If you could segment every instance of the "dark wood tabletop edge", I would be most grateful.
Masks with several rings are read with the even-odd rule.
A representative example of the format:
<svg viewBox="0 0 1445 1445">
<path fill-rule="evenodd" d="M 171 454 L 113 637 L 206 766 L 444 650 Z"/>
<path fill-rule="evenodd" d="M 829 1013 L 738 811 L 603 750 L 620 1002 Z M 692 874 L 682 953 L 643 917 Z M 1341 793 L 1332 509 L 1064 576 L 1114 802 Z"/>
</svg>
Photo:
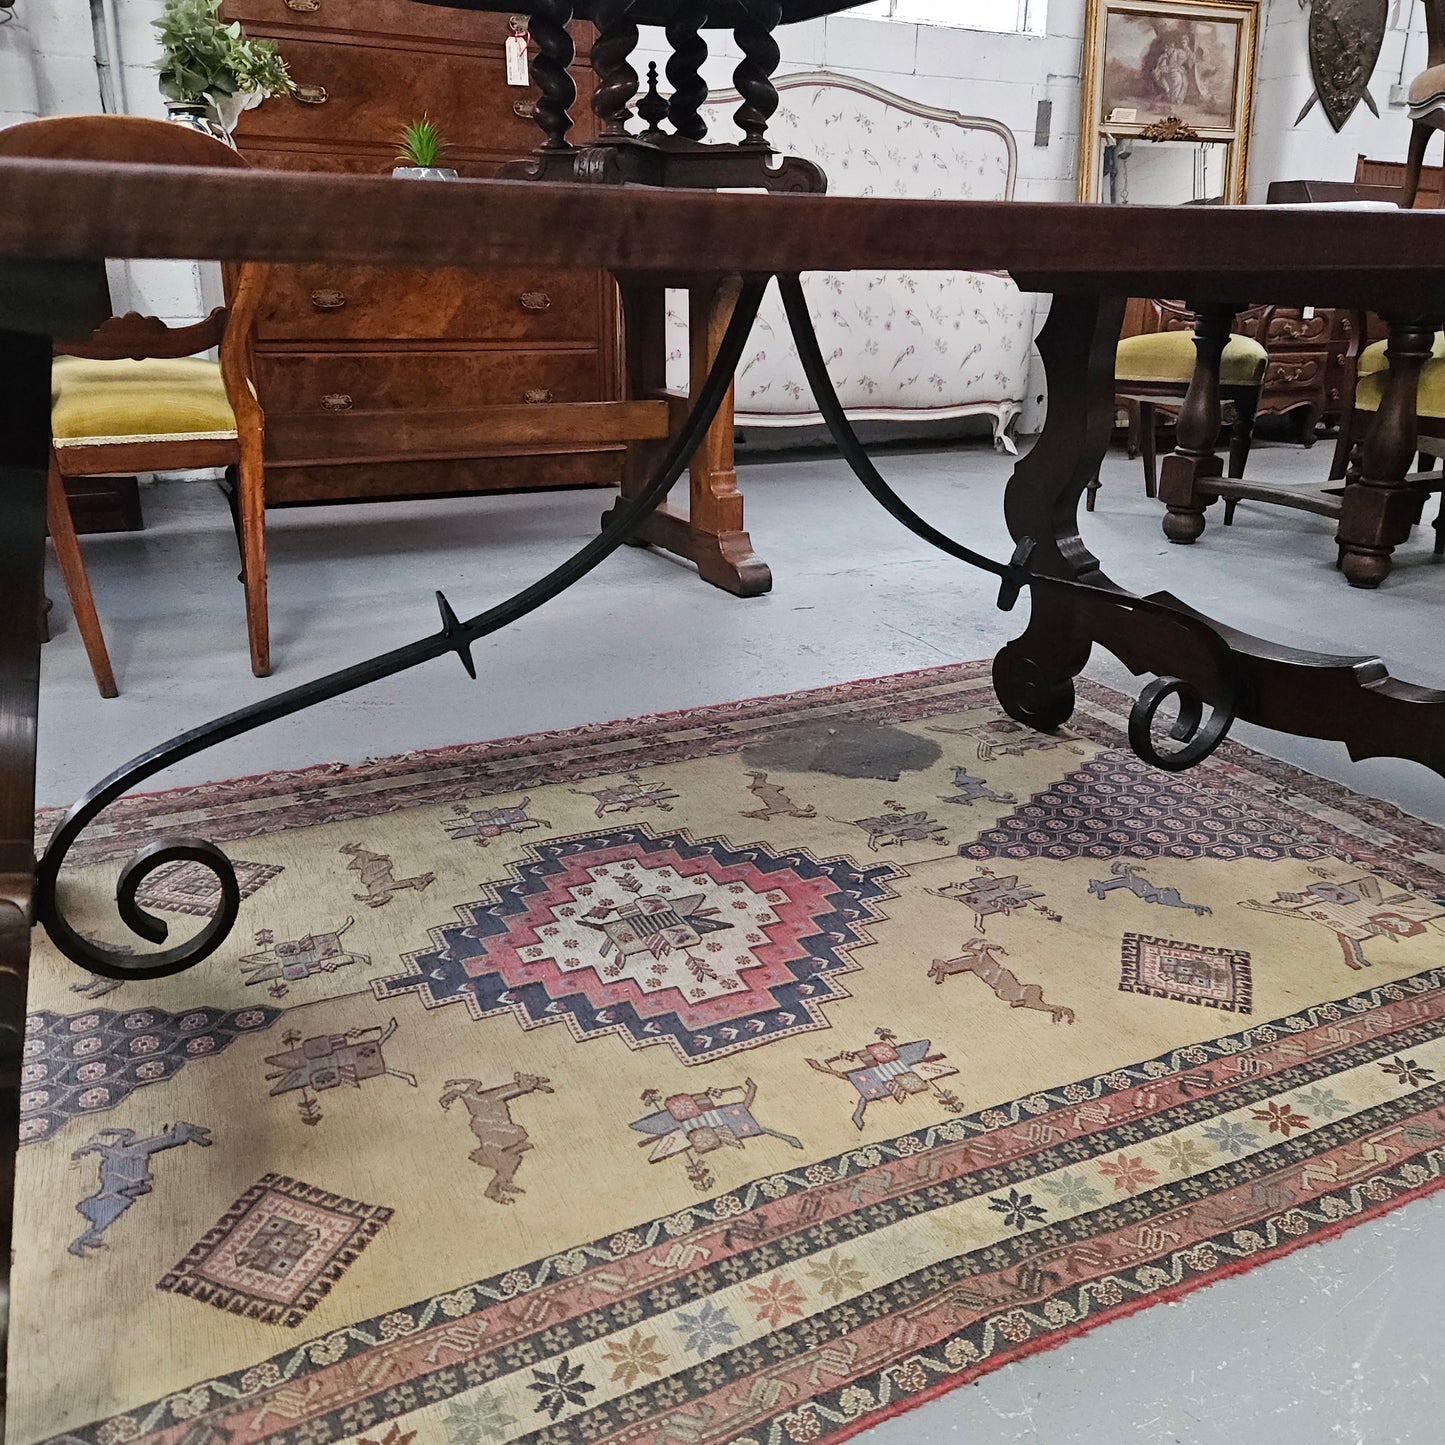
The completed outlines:
<svg viewBox="0 0 1445 1445">
<path fill-rule="evenodd" d="M 1055 286 L 1073 277 L 1078 288 L 1176 295 L 1175 278 L 1188 278 L 1217 298 L 1220 284 L 1240 287 L 1242 299 L 1284 300 L 1279 288 L 1302 294 L 1326 288 L 1340 301 L 1365 274 L 1430 308 L 1445 297 L 1445 220 L 1439 213 L 1271 208 L 1117 207 L 1040 202 L 943 201 L 725 193 L 495 181 L 429 183 L 370 177 L 0 159 L 0 259 L 75 260 L 123 257 L 470 266 L 600 267 L 623 273 L 711 270 L 750 272 L 880 269 L 1000 270 Z"/>
</svg>

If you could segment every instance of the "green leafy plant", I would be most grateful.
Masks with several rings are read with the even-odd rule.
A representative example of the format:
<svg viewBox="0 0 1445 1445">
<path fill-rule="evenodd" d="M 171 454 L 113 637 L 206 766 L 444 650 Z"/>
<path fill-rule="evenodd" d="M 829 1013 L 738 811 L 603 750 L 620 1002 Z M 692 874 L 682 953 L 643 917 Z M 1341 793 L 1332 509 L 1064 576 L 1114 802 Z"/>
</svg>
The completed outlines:
<svg viewBox="0 0 1445 1445">
<path fill-rule="evenodd" d="M 437 168 L 443 155 L 449 147 L 434 123 L 425 116 L 406 125 L 398 138 L 399 150 L 395 160 L 403 166 L 425 169 Z"/>
<path fill-rule="evenodd" d="M 161 19 L 152 23 L 159 33 L 162 55 L 159 65 L 161 94 L 169 100 L 184 103 L 204 103 L 246 92 L 256 92 L 268 96 L 290 93 L 295 87 L 273 42 L 248 38 L 239 23 L 224 24 L 218 16 L 221 0 L 169 0 Z"/>
</svg>

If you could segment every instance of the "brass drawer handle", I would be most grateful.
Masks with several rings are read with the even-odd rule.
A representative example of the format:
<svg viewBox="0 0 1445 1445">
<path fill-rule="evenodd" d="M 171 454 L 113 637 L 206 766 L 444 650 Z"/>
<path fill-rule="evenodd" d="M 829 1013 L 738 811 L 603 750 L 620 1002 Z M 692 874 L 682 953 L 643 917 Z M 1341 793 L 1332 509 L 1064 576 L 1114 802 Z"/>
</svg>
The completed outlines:
<svg viewBox="0 0 1445 1445">
<path fill-rule="evenodd" d="M 540 404 L 549 403 L 555 400 L 554 394 L 550 389 L 540 388 L 530 388 L 524 394 L 524 402 L 528 404 Z"/>
<path fill-rule="evenodd" d="M 322 407 L 328 411 L 340 413 L 350 411 L 354 404 L 352 395 L 338 393 L 323 396 L 321 400 Z"/>
<path fill-rule="evenodd" d="M 520 302 L 524 309 L 535 312 L 544 312 L 550 310 L 552 306 L 551 298 L 547 293 L 538 291 L 521 293 Z"/>
<path fill-rule="evenodd" d="M 316 13 L 320 8 L 320 0 L 284 0 L 285 6 L 293 12 L 304 13 Z"/>
<path fill-rule="evenodd" d="M 293 93 L 298 102 L 309 105 L 323 105 L 328 101 L 328 95 L 326 89 L 320 85 L 297 85 Z"/>
<path fill-rule="evenodd" d="M 320 311 L 332 311 L 344 308 L 347 303 L 344 293 L 335 289 L 319 289 L 310 292 L 310 300 L 313 307 Z"/>
<path fill-rule="evenodd" d="M 532 100 L 516 101 L 512 107 L 515 115 L 526 120 L 534 119 L 536 114 L 536 102 Z"/>
</svg>

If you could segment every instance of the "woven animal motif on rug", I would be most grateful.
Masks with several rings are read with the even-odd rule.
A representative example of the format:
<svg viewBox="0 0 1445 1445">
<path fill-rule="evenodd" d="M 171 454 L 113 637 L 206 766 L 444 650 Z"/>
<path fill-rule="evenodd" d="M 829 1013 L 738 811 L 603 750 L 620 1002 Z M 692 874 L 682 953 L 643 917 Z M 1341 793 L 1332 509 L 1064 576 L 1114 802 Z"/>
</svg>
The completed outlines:
<svg viewBox="0 0 1445 1445">
<path fill-rule="evenodd" d="M 1089 684 L 1067 729 L 1037 735 L 1000 714 L 982 665 L 967 665 L 653 718 L 154 794 L 114 806 L 87 836 L 63 898 L 82 928 L 116 941 L 115 872 L 146 838 L 182 831 L 216 838 L 236 861 L 245 897 L 232 939 L 187 975 L 117 986 L 79 972 L 37 935 L 26 1051 L 13 1299 L 10 1442 L 80 1445 L 470 1445 L 481 1441 L 778 1444 L 836 1440 L 1013 1358 L 1332 1234 L 1438 1187 L 1445 1141 L 1445 832 L 1233 744 L 1192 773 L 1169 776 L 1134 759 L 1123 735 L 1124 698 Z M 216 894 L 210 875 L 184 864 L 149 879 L 144 902 L 181 934 L 200 925 Z"/>
</svg>

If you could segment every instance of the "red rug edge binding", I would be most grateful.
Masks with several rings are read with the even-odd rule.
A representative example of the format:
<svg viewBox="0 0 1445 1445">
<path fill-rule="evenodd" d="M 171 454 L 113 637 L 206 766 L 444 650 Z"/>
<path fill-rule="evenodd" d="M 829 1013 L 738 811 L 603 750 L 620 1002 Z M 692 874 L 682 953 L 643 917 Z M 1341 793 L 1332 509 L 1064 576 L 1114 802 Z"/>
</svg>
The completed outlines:
<svg viewBox="0 0 1445 1445">
<path fill-rule="evenodd" d="M 1373 1206 L 1352 1218 L 1330 1222 L 1307 1236 L 1287 1241 L 1246 1260 L 1237 1260 L 1204 1274 L 1139 1299 L 1113 1306 L 1041 1338 L 1011 1347 L 953 1377 L 947 1378 L 818 1437 L 819 1445 L 836 1445 L 975 1382 L 1018 1360 L 1052 1351 L 1105 1325 L 1162 1304 L 1175 1303 L 1196 1292 L 1316 1244 L 1339 1238 L 1351 1229 L 1374 1220 L 1445 1188 L 1444 1175 Z M 903 1361 L 883 1367 L 882 1374 Z M 808 1408 L 811 1401 L 798 1406 L 799 1411 Z"/>
</svg>

